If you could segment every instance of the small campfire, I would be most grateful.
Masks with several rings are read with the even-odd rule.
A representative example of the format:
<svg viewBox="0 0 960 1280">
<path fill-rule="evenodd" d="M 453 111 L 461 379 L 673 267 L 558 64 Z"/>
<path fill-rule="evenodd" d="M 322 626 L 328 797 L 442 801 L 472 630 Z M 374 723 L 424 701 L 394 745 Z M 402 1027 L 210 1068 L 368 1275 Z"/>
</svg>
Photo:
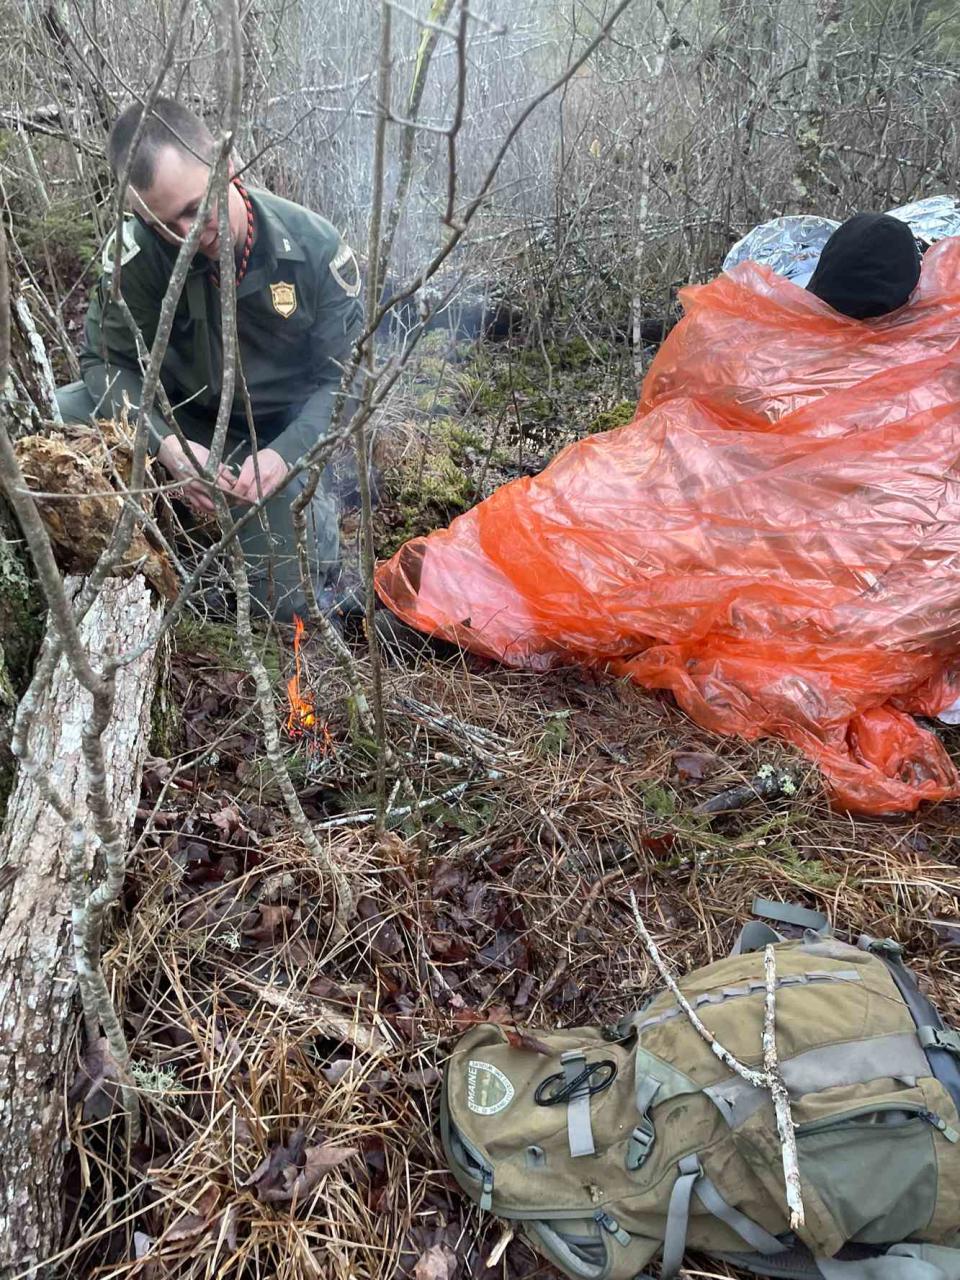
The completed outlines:
<svg viewBox="0 0 960 1280">
<path fill-rule="evenodd" d="M 311 750 L 319 750 L 325 754 L 334 744 L 326 722 L 317 715 L 313 694 L 302 689 L 301 643 L 305 628 L 300 616 L 294 615 L 294 648 L 295 670 L 287 685 L 289 710 L 286 723 L 286 730 L 289 737 L 295 740 L 307 739 Z"/>
</svg>

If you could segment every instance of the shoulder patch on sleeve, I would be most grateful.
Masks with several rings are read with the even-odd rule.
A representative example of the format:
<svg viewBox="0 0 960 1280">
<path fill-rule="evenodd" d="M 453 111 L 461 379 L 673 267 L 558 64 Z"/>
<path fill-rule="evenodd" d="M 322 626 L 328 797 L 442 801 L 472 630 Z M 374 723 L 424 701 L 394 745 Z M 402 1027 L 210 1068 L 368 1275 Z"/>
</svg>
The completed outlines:
<svg viewBox="0 0 960 1280">
<path fill-rule="evenodd" d="M 349 297 L 357 297 L 361 289 L 361 278 L 358 264 L 352 250 L 345 241 L 341 241 L 337 251 L 329 265 L 329 269 L 334 279 L 337 283 Z"/>
<path fill-rule="evenodd" d="M 125 218 L 122 224 L 122 235 L 120 263 L 121 267 L 134 258 L 140 251 L 140 247 L 135 238 L 133 219 Z M 102 269 L 104 273 L 109 274 L 113 272 L 116 247 L 116 229 L 108 237 L 102 253 Z"/>
</svg>

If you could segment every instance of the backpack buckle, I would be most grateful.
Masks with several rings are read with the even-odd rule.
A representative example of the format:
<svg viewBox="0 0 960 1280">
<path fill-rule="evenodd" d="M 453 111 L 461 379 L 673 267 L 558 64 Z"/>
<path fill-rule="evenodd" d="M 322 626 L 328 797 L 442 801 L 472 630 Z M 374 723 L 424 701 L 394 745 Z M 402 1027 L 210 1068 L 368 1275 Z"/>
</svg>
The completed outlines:
<svg viewBox="0 0 960 1280">
<path fill-rule="evenodd" d="M 629 1019 L 625 1018 L 619 1023 L 602 1025 L 600 1029 L 600 1033 L 604 1041 L 611 1043 L 621 1042 L 628 1039 L 633 1035 L 634 1031 Z"/>
<path fill-rule="evenodd" d="M 931 1048 L 940 1049 L 951 1053 L 960 1056 L 960 1032 L 944 1027 L 929 1026 L 918 1026 L 917 1037 L 922 1048 L 927 1049 Z"/>
<path fill-rule="evenodd" d="M 893 939 L 881 938 L 873 938 L 868 935 L 861 935 L 858 944 L 859 948 L 873 954 L 892 959 L 899 959 L 903 953 L 903 947 Z"/>
<path fill-rule="evenodd" d="M 628 1141 L 626 1156 L 626 1168 L 631 1171 L 636 1171 L 645 1163 L 655 1143 L 656 1133 L 652 1122 L 646 1117 L 643 1122 L 634 1128 Z"/>
</svg>

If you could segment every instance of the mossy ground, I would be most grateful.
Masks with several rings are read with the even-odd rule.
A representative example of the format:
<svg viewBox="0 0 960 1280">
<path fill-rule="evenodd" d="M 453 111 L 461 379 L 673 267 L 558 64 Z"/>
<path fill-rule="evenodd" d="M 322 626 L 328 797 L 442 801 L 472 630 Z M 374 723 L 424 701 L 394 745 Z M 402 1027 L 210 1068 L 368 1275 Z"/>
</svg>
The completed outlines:
<svg viewBox="0 0 960 1280">
<path fill-rule="evenodd" d="M 409 539 L 441 527 L 510 480 L 539 471 L 561 448 L 577 439 L 621 426 L 633 419 L 636 402 L 629 350 L 604 341 L 588 342 L 579 336 L 549 345 L 510 343 L 480 345 L 453 342 L 443 334 L 430 334 L 403 389 L 399 419 L 388 427 L 381 441 L 383 458 L 377 537 L 377 554 L 388 557 Z"/>
<path fill-rule="evenodd" d="M 246 671 L 235 623 L 231 621 L 222 622 L 202 619 L 190 614 L 185 614 L 174 628 L 174 644 L 178 650 L 200 655 L 206 654 L 216 658 L 222 667 L 229 670 Z M 264 628 L 257 632 L 259 656 L 272 680 L 279 679 L 281 672 L 281 660 L 279 643 L 271 630 Z"/>
</svg>

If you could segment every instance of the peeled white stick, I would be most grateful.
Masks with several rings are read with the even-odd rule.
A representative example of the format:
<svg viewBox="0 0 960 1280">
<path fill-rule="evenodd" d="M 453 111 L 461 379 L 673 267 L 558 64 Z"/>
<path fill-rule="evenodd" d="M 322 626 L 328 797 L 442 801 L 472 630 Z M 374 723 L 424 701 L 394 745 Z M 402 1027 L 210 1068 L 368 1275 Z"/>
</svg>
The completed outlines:
<svg viewBox="0 0 960 1280">
<path fill-rule="evenodd" d="M 790 1227 L 793 1232 L 803 1226 L 805 1222 L 794 1124 L 790 1108 L 789 1095 L 781 1072 L 776 1045 L 776 958 L 773 945 L 769 944 L 764 948 L 764 972 L 766 988 L 764 1022 L 762 1043 L 764 1068 L 773 1101 L 781 1147 L 787 1206 L 790 1214 Z"/>
<path fill-rule="evenodd" d="M 692 1025 L 719 1059 L 734 1072 L 753 1086 L 759 1088 L 768 1088 L 768 1083 L 765 1073 L 754 1070 L 741 1063 L 731 1052 L 717 1042 L 684 995 L 664 962 L 654 941 L 646 927 L 640 914 L 635 894 L 631 888 L 630 895 L 631 909 L 637 929 L 650 957 L 662 978 Z"/>
<path fill-rule="evenodd" d="M 755 1087 L 768 1090 L 772 1097 L 781 1144 L 787 1203 L 792 1231 L 805 1225 L 794 1125 L 791 1115 L 788 1092 L 782 1077 L 776 1050 L 775 1014 L 776 967 L 773 946 L 767 946 L 764 953 L 764 970 L 766 982 L 765 1011 L 762 1044 L 764 1068 L 763 1072 L 748 1068 L 714 1038 L 684 995 L 666 965 L 640 914 L 635 894 L 630 890 L 630 903 L 635 924 L 649 956 L 662 978 L 691 1024 L 718 1058 L 734 1072 Z"/>
</svg>

